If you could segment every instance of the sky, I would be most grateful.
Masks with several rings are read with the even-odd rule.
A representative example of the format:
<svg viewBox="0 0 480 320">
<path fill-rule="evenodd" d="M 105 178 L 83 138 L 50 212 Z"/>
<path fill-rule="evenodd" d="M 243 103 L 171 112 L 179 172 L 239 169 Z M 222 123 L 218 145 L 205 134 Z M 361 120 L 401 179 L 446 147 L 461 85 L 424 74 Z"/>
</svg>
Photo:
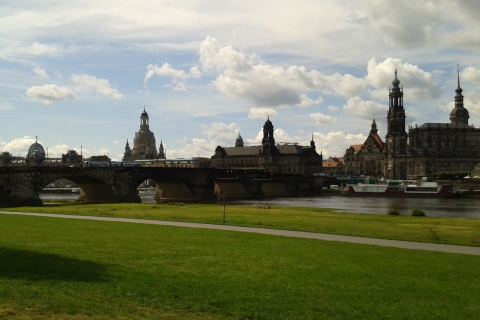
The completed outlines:
<svg viewBox="0 0 480 320">
<path fill-rule="evenodd" d="M 232 146 L 239 132 L 247 145 L 259 144 L 261 127 L 269 115 L 274 125 L 276 143 L 296 142 L 307 145 L 312 136 L 324 156 L 342 156 L 349 145 L 363 142 L 368 134 L 372 118 L 376 119 L 380 136 L 385 137 L 388 93 L 395 67 L 404 90 L 404 102 L 408 126 L 430 122 L 447 122 L 457 84 L 457 64 L 471 124 L 480 126 L 480 2 L 476 0 L 398 1 L 362 0 L 264 1 L 236 0 L 211 1 L 193 0 L 158 1 L 84 0 L 55 1 L 1 0 L 0 8 L 0 150 L 23 156 L 36 137 L 52 157 L 57 157 L 69 149 L 82 150 L 85 156 L 105 154 L 120 161 L 127 138 L 131 143 L 140 123 L 139 116 L 145 107 L 150 116 L 150 129 L 154 132 L 158 146 L 162 140 L 166 148 L 167 158 L 186 158 L 213 155 L 216 145 Z"/>
</svg>

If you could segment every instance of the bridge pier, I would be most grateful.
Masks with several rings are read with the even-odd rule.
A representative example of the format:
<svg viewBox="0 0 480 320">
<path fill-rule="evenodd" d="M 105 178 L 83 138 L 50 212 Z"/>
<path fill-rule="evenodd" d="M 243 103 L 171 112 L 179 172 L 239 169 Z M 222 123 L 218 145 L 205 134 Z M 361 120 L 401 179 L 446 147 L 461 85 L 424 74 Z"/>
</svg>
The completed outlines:
<svg viewBox="0 0 480 320">
<path fill-rule="evenodd" d="M 5 206 L 32 206 L 41 205 L 42 203 L 36 190 L 34 175 L 35 174 L 26 172 L 17 173 L 13 170 L 8 170 L 7 174 L 0 175 L 0 205 Z"/>
</svg>

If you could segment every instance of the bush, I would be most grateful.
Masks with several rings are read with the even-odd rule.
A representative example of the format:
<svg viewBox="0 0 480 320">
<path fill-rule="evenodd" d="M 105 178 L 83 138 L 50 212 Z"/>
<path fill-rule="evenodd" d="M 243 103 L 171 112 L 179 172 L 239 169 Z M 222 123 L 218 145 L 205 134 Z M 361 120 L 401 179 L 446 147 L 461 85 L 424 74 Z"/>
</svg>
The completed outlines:
<svg viewBox="0 0 480 320">
<path fill-rule="evenodd" d="M 397 216 L 399 215 L 399 210 L 395 208 L 390 208 L 388 212 L 388 215 Z"/>
<path fill-rule="evenodd" d="M 415 209 L 413 209 L 411 215 L 415 217 L 424 217 L 426 216 L 423 210 Z"/>
</svg>

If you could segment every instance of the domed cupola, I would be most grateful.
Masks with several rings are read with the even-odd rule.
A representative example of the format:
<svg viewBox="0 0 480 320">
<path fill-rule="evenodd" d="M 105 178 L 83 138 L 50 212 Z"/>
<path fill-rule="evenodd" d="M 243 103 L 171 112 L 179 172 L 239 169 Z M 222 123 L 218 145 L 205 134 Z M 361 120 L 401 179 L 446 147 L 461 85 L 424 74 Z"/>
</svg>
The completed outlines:
<svg viewBox="0 0 480 320">
<path fill-rule="evenodd" d="M 36 141 L 29 147 L 26 159 L 27 163 L 40 164 L 45 160 L 46 156 L 43 146 L 39 143 L 38 142 L 38 138 L 36 138 Z"/>
<path fill-rule="evenodd" d="M 244 142 L 242 136 L 239 134 L 235 142 L 235 147 L 244 147 Z"/>
<path fill-rule="evenodd" d="M 157 159 L 157 151 L 155 139 L 153 132 L 150 131 L 149 126 L 149 118 L 148 114 L 144 108 L 143 112 L 141 113 L 140 120 L 140 129 L 135 134 L 133 142 L 132 160 L 149 159 Z"/>
<path fill-rule="evenodd" d="M 266 123 L 265 121 L 265 123 L 263 127 L 265 129 L 273 129 L 273 125 L 268 116 Z"/>
<path fill-rule="evenodd" d="M 459 70 L 457 72 L 457 89 L 455 90 L 456 94 L 455 98 L 454 99 L 455 103 L 454 107 L 450 113 L 450 118 L 452 126 L 453 125 L 462 126 L 462 125 L 467 126 L 468 124 L 469 114 L 468 110 L 464 107 L 463 98 L 464 98 L 462 94 L 463 91 L 461 87 L 460 88 Z"/>
</svg>

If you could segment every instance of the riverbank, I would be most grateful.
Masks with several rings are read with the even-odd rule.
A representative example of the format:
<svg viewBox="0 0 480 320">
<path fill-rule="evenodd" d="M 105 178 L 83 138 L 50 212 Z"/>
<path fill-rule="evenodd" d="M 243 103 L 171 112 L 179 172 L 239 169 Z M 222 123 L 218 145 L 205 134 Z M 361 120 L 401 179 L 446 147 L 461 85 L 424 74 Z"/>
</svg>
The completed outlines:
<svg viewBox="0 0 480 320">
<path fill-rule="evenodd" d="M 340 213 L 333 209 L 303 208 L 287 207 L 227 205 L 225 209 L 225 224 L 234 225 L 314 232 L 400 240 L 465 245 L 480 246 L 480 219 L 462 219 L 430 218 L 403 216 L 388 216 L 386 210 L 384 215 L 369 215 Z M 47 205 L 40 207 L 24 207 L 0 209 L 6 211 L 48 213 L 148 219 L 219 224 L 223 224 L 223 206 L 214 204 L 101 204 L 89 205 L 69 204 Z"/>
<path fill-rule="evenodd" d="M 0 215 L 0 319 L 16 320 L 25 319 L 62 319 L 75 320 L 112 319 L 188 319 L 192 320 L 241 319 L 300 319 L 304 320 L 329 319 L 476 319 L 480 314 L 480 288 L 474 280 L 480 277 L 479 258 L 472 256 L 397 249 L 380 247 L 218 231 L 106 222 Z"/>
</svg>

